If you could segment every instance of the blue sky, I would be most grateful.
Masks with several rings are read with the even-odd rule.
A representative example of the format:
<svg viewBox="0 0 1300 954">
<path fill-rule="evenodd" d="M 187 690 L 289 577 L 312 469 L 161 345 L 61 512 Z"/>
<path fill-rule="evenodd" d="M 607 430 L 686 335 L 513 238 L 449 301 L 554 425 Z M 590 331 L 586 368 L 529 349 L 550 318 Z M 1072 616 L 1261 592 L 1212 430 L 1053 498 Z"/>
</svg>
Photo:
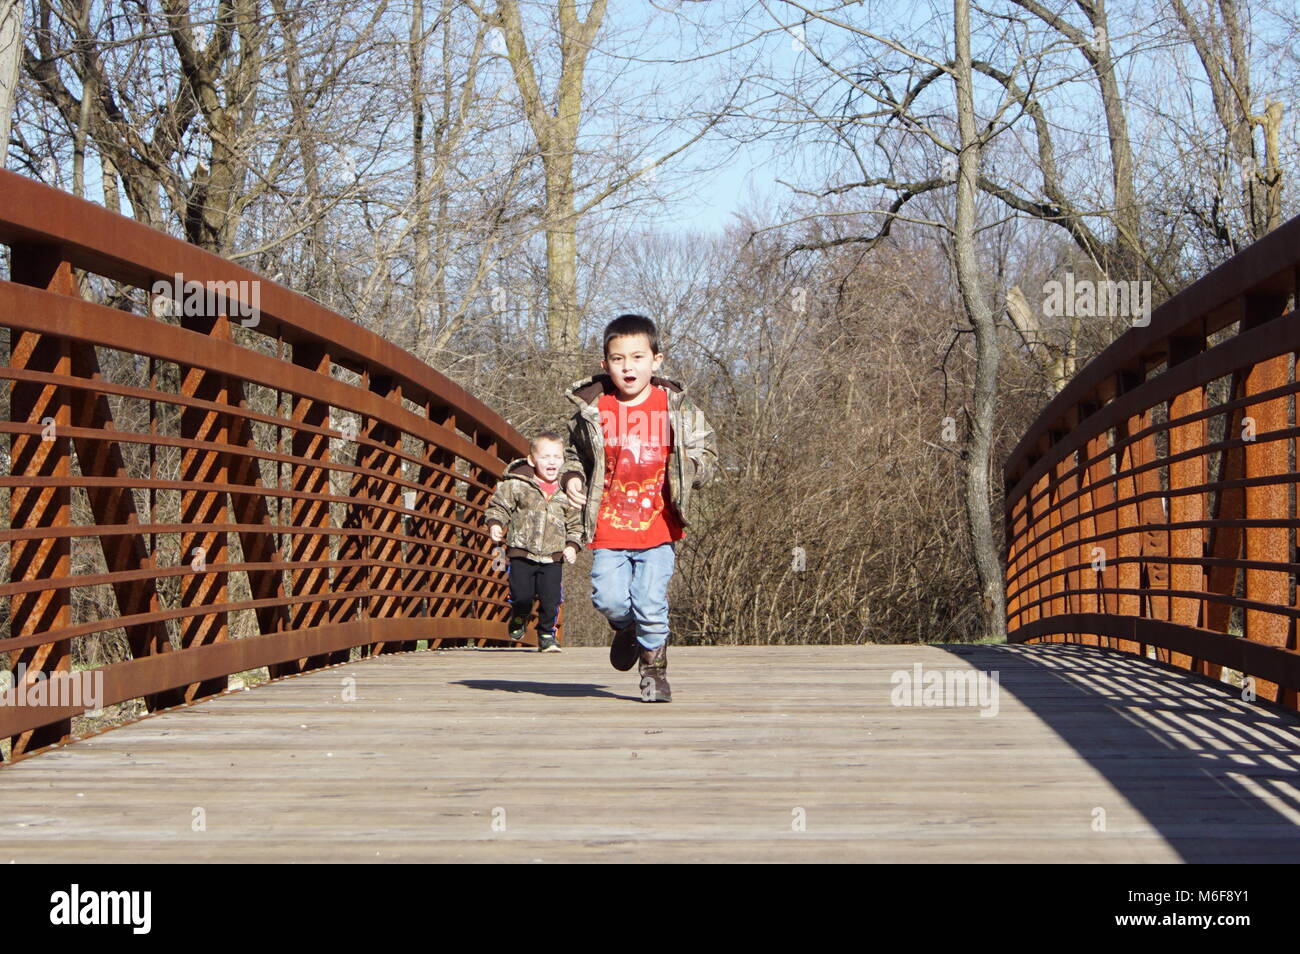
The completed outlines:
<svg viewBox="0 0 1300 954">
<path fill-rule="evenodd" d="M 759 57 L 763 70 L 783 70 L 794 54 L 789 35 L 761 37 L 762 31 L 776 27 L 770 16 L 750 0 L 711 0 L 707 3 L 681 3 L 682 15 L 656 9 L 648 2 L 612 2 L 588 77 L 596 97 L 607 72 L 619 71 L 621 84 L 614 97 L 662 85 L 665 92 L 642 105 L 645 113 L 658 116 L 677 115 L 684 117 L 678 128 L 662 132 L 663 140 L 643 153 L 645 161 L 657 157 L 683 141 L 699 127 L 698 113 L 719 102 L 728 78 L 745 72 L 743 60 Z M 788 191 L 773 182 L 781 158 L 776 144 L 767 140 L 738 144 L 727 137 L 711 134 L 665 165 L 663 175 L 678 187 L 678 195 L 650 218 L 661 225 L 693 230 L 719 230 L 732 222 L 734 213 L 753 200 L 774 197 Z M 599 136 L 606 127 L 598 107 L 584 123 L 584 134 Z M 671 0 L 656 0 L 658 8 L 671 7 Z"/>
</svg>

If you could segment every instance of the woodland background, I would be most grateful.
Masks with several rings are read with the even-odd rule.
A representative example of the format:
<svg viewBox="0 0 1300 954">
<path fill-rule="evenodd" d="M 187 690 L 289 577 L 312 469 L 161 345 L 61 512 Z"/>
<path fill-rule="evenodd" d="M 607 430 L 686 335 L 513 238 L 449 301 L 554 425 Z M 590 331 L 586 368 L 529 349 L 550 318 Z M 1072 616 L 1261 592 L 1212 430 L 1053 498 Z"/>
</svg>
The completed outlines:
<svg viewBox="0 0 1300 954">
<path fill-rule="evenodd" d="M 1129 326 L 1127 315 L 1059 317 L 1044 313 L 1045 283 L 1064 277 L 1150 282 L 1154 305 L 1296 213 L 1300 16 L 1293 0 L 956 0 L 952 3 L 636 2 L 386 0 L 0 0 L 0 140 L 7 168 L 93 200 L 271 276 L 391 339 L 481 397 L 525 433 L 566 421 L 563 385 L 598 369 L 600 328 L 622 310 L 647 313 L 661 325 L 665 375 L 686 384 L 718 431 L 723 467 L 680 554 L 670 595 L 676 641 L 698 643 L 958 641 L 999 636 L 1000 610 L 989 593 L 1001 537 L 1000 462 L 1034 415 L 1079 366 Z M 720 229 L 692 226 L 690 217 L 723 177 L 754 161 L 761 184 Z M 569 642 L 604 641 L 607 631 L 585 598 L 589 553 L 566 576 Z M 117 288 L 89 283 L 84 293 L 122 307 L 144 307 Z M 77 617 L 111 611 L 93 591 L 78 589 Z"/>
</svg>

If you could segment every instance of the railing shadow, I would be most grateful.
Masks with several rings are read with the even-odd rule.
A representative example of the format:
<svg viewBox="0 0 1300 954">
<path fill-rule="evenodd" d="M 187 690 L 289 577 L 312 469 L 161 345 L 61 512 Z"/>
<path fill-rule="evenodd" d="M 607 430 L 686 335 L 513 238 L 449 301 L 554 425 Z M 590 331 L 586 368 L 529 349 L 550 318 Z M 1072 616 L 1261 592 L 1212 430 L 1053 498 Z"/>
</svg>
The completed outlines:
<svg viewBox="0 0 1300 954">
<path fill-rule="evenodd" d="M 1300 718 L 1273 705 L 1246 702 L 1228 685 L 1132 655 L 1092 646 L 1057 643 L 1052 644 L 941 646 L 977 670 L 998 672 L 1000 689 L 1012 695 L 1103 776 L 1186 862 L 1294 862 L 1300 860 Z"/>
</svg>

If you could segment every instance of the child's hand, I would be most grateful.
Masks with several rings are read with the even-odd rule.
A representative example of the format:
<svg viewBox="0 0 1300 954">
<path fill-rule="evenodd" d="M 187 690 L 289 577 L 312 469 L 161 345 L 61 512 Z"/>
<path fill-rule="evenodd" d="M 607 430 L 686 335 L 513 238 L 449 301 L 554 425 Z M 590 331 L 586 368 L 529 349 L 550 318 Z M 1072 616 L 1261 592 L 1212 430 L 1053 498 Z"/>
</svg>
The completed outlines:
<svg viewBox="0 0 1300 954">
<path fill-rule="evenodd" d="M 569 479 L 565 486 L 565 494 L 575 506 L 584 506 L 587 500 L 587 496 L 582 489 L 582 481 L 580 477 L 574 476 Z"/>
<path fill-rule="evenodd" d="M 491 540 L 495 543 L 500 543 L 504 538 L 504 530 L 499 524 L 492 524 L 489 529 L 489 533 Z"/>
<path fill-rule="evenodd" d="M 576 550 L 573 544 L 567 544 L 564 549 L 563 554 L 565 562 L 572 564 L 576 561 Z"/>
</svg>

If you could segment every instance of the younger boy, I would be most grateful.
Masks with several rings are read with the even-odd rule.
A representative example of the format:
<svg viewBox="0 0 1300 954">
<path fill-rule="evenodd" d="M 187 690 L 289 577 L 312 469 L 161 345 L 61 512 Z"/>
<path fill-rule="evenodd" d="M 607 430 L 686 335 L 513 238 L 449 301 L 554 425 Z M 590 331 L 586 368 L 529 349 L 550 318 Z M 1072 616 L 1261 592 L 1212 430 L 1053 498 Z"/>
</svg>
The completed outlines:
<svg viewBox="0 0 1300 954">
<path fill-rule="evenodd" d="M 708 481 L 714 472 L 717 458 L 714 431 L 679 383 L 655 376 L 663 361 L 656 325 L 648 317 L 625 313 L 609 323 L 604 332 L 603 373 L 572 384 L 567 396 L 578 407 L 569 424 L 569 447 L 560 481 L 572 502 L 583 507 L 583 538 L 594 551 L 592 572 L 593 604 L 607 617 L 614 632 L 609 660 L 616 669 L 627 672 L 638 660 L 642 702 L 671 702 L 671 690 L 666 677 L 666 645 L 669 638 L 667 588 L 675 566 L 675 545 L 693 518 L 691 491 Z"/>
<path fill-rule="evenodd" d="M 539 603 L 538 648 L 545 653 L 561 651 L 554 634 L 558 610 L 562 597 L 563 562 L 573 563 L 583 540 L 580 510 L 561 492 L 557 479 L 565 454 L 563 439 L 555 432 L 542 431 L 531 442 L 529 456 L 511 461 L 497 485 L 483 516 L 493 543 L 506 542 L 512 610 L 509 631 L 511 639 L 522 639 L 536 597 Z"/>
</svg>

